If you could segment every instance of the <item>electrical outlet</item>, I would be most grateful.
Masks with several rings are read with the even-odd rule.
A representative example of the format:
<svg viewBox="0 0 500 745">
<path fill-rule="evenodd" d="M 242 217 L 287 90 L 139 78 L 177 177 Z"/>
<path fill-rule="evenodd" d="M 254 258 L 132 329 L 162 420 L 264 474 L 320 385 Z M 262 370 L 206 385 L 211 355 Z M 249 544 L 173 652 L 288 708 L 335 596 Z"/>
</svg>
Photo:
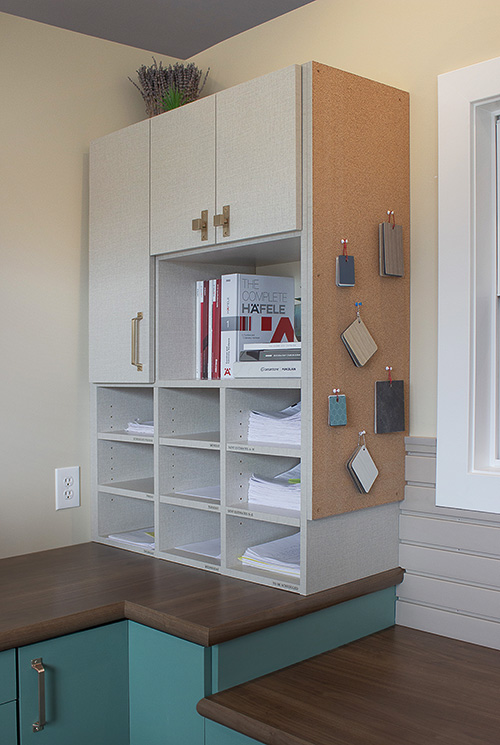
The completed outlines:
<svg viewBox="0 0 500 745">
<path fill-rule="evenodd" d="M 55 484 L 56 510 L 71 508 L 80 506 L 80 467 L 55 468 Z"/>
</svg>

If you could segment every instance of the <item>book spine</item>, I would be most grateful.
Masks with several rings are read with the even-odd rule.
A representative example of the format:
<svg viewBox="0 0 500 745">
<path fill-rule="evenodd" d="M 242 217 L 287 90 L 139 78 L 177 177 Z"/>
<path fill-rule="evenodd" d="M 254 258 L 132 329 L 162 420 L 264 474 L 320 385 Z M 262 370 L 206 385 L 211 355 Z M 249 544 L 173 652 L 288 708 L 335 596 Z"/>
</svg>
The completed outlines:
<svg viewBox="0 0 500 745">
<path fill-rule="evenodd" d="M 239 323 L 238 305 L 239 287 L 239 275 L 234 274 L 230 275 L 223 275 L 221 279 L 221 378 L 233 378 L 233 373 L 232 368 L 234 363 L 238 358 L 238 345 Z"/>
<path fill-rule="evenodd" d="M 212 377 L 215 379 L 220 379 L 221 353 L 221 279 L 215 279 L 215 291 L 212 309 Z"/>
<path fill-rule="evenodd" d="M 203 297 L 203 281 L 197 281 L 196 284 L 195 309 L 195 379 L 201 379 L 201 321 Z"/>
<path fill-rule="evenodd" d="M 207 379 L 208 375 L 208 320 L 209 316 L 208 307 L 208 303 L 209 283 L 206 279 L 203 283 L 203 295 L 201 317 L 201 379 Z"/>
<path fill-rule="evenodd" d="M 213 360 L 212 356 L 213 352 L 213 305 L 215 293 L 215 280 L 211 279 L 208 282 L 208 300 L 207 309 L 208 313 L 207 348 L 207 379 L 212 379 L 212 372 Z"/>
</svg>

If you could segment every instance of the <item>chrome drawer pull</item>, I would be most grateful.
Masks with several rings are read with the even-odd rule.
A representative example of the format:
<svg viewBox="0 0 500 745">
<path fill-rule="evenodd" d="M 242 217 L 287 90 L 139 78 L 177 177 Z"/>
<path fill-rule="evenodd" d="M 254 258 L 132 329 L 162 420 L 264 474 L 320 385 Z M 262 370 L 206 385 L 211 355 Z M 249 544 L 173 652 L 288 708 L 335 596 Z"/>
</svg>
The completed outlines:
<svg viewBox="0 0 500 745">
<path fill-rule="evenodd" d="M 139 321 L 143 319 L 143 312 L 138 312 L 136 317 L 131 319 L 131 364 L 137 367 L 137 371 L 143 371 L 143 365 L 138 361 L 139 355 L 139 340 L 138 325 Z"/>
<path fill-rule="evenodd" d="M 36 658 L 31 661 L 31 667 L 38 673 L 38 703 L 39 717 L 38 721 L 34 722 L 32 726 L 32 729 L 34 733 L 38 732 L 44 729 L 46 723 L 45 704 L 45 669 L 43 666 L 43 658 Z"/>
</svg>

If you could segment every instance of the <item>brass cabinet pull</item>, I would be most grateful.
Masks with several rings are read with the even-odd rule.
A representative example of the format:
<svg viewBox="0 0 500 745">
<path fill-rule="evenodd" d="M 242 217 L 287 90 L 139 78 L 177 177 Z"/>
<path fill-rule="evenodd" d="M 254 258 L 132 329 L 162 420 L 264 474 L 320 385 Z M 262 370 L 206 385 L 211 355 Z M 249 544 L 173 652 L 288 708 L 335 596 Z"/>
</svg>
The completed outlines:
<svg viewBox="0 0 500 745">
<path fill-rule="evenodd" d="M 143 313 L 138 311 L 137 316 L 131 319 L 131 364 L 136 367 L 139 372 L 143 370 L 143 365 L 138 361 L 139 355 L 139 340 L 138 325 L 139 321 L 143 319 Z"/>
<path fill-rule="evenodd" d="M 43 666 L 43 658 L 37 658 L 32 660 L 31 661 L 31 667 L 38 673 L 38 721 L 34 722 L 32 726 L 32 731 L 35 733 L 44 729 L 46 723 L 45 704 L 45 669 Z"/>
<path fill-rule="evenodd" d="M 227 205 L 222 207 L 222 214 L 218 214 L 214 215 L 213 222 L 215 227 L 223 226 L 223 237 L 230 237 L 230 207 L 231 206 Z"/>
<path fill-rule="evenodd" d="M 208 240 L 208 210 L 201 211 L 201 217 L 192 220 L 192 230 L 194 231 L 201 230 L 201 240 L 203 241 Z"/>
</svg>

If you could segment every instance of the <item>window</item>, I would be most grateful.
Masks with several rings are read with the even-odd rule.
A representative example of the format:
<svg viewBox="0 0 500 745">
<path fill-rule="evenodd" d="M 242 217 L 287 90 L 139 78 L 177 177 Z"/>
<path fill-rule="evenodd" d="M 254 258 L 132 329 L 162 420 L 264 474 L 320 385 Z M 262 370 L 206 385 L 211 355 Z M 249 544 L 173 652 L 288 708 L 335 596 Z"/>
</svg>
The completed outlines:
<svg viewBox="0 0 500 745">
<path fill-rule="evenodd" d="M 500 112 L 500 59 L 495 59 L 439 76 L 438 85 L 439 117 L 439 288 L 438 311 L 438 442 L 436 503 L 441 506 L 500 513 L 500 364 L 500 281 L 498 256 L 499 152 L 497 131 Z"/>
</svg>

